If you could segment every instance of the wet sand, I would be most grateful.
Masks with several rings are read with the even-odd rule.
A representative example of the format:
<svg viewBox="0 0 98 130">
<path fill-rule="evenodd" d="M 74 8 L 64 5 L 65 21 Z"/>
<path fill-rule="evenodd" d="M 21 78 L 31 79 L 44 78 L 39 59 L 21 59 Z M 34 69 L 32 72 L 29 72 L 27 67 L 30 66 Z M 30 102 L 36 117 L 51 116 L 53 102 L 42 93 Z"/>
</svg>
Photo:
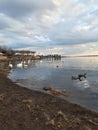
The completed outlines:
<svg viewBox="0 0 98 130">
<path fill-rule="evenodd" d="M 54 96 L 39 92 L 30 90 L 26 88 L 21 87 L 15 84 L 10 80 L 4 76 L 5 75 L 0 74 L 0 130 L 98 130 L 98 113 L 87 109 L 75 104 L 73 104 L 65 100 Z"/>
</svg>

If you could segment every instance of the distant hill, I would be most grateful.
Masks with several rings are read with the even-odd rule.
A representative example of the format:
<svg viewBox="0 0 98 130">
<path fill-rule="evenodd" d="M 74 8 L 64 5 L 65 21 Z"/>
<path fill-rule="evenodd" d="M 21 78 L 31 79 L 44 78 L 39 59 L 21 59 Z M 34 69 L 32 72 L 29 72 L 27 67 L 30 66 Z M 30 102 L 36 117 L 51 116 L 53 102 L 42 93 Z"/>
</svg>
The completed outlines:
<svg viewBox="0 0 98 130">
<path fill-rule="evenodd" d="M 83 55 L 77 56 L 79 55 L 75 56 L 61 56 L 64 57 L 98 57 L 98 55 Z"/>
</svg>

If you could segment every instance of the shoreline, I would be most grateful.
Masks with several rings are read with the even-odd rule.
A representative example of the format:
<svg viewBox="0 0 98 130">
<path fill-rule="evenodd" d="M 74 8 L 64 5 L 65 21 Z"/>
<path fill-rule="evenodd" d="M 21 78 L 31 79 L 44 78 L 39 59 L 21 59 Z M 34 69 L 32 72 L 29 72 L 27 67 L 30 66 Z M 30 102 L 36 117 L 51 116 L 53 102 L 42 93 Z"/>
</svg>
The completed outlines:
<svg viewBox="0 0 98 130">
<path fill-rule="evenodd" d="M 14 83 L 4 75 L 0 74 L 0 129 L 3 130 L 33 130 L 31 129 L 38 130 L 97 130 L 98 128 L 98 112 L 96 112 L 80 106 L 81 105 L 74 104 L 69 102 L 64 99 L 47 94 L 38 91 L 27 89 L 29 88 L 22 87 Z"/>
</svg>

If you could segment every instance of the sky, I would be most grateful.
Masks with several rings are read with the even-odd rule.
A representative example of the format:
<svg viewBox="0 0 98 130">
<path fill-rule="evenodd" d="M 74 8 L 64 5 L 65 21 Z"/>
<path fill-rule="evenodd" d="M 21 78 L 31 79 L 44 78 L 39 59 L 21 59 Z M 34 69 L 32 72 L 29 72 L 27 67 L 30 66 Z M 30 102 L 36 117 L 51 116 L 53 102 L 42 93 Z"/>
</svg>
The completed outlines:
<svg viewBox="0 0 98 130">
<path fill-rule="evenodd" d="M 7 46 L 8 48 L 17 49 L 26 49 L 30 50 L 35 51 L 39 54 L 51 54 L 72 55 L 77 55 L 94 54 L 98 54 L 98 4 L 98 0 L 0 0 L 0 46 Z"/>
</svg>

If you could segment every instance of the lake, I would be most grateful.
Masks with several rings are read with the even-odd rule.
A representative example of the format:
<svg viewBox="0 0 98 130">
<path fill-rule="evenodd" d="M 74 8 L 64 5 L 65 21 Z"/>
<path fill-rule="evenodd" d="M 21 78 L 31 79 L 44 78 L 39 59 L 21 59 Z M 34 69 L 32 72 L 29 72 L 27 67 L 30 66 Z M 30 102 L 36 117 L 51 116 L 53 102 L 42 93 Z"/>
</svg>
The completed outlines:
<svg viewBox="0 0 98 130">
<path fill-rule="evenodd" d="M 47 59 L 31 61 L 26 61 L 26 66 L 24 67 L 17 67 L 18 62 L 14 64 L 14 68 L 11 72 L 8 77 L 14 82 L 15 82 L 20 85 L 28 88 L 31 89 L 39 91 L 43 91 L 43 87 L 49 87 L 54 88 L 60 90 L 64 90 L 68 92 L 68 97 L 65 97 L 61 96 L 61 98 L 64 98 L 73 103 L 75 103 L 83 106 L 93 110 L 98 111 L 98 57 L 73 57 L 68 58 L 63 58 L 60 60 Z M 77 76 L 78 74 L 82 74 L 85 73 L 87 74 L 87 78 L 82 78 L 82 81 L 76 80 L 72 80 L 71 76 Z"/>
</svg>

